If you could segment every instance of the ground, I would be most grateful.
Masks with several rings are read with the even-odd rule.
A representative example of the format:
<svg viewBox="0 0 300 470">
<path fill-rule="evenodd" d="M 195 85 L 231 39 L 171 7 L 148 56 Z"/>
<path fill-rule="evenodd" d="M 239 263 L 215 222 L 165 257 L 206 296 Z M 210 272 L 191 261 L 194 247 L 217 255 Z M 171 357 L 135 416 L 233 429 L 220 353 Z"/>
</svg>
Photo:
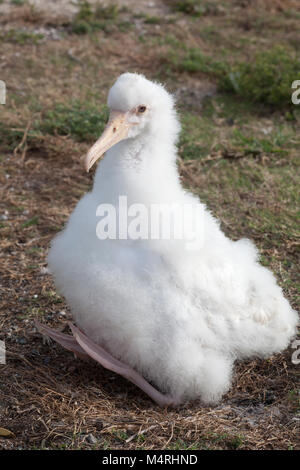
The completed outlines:
<svg viewBox="0 0 300 470">
<path fill-rule="evenodd" d="M 136 387 L 94 363 L 85 364 L 54 343 L 44 344 L 34 325 L 35 318 L 66 332 L 70 312 L 63 299 L 57 293 L 46 267 L 46 255 L 51 239 L 63 226 L 80 197 L 92 186 L 93 174 L 84 173 L 81 158 L 100 133 L 106 119 L 105 100 L 108 89 L 119 74 L 125 71 L 138 71 L 163 82 L 176 95 L 183 128 L 179 144 L 179 167 L 184 185 L 196 193 L 221 221 L 223 229 L 231 239 L 251 238 L 260 250 L 262 263 L 272 269 L 292 306 L 297 310 L 300 289 L 297 274 L 299 259 L 299 233 L 297 223 L 299 176 L 299 107 L 290 104 L 290 81 L 299 79 L 300 25 L 299 2 L 291 0 L 215 1 L 211 0 L 125 1 L 117 3 L 82 2 L 0 1 L 0 77 L 7 85 L 7 104 L 0 105 L 1 251 L 1 288 L 0 339 L 6 342 L 7 364 L 0 366 L 0 449 L 299 449 L 299 365 L 292 363 L 292 348 L 267 360 L 254 360 L 236 364 L 232 388 L 218 406 L 208 407 L 198 402 L 185 405 L 175 410 L 161 410 Z M 275 61 L 283 56 L 284 69 Z M 10 432 L 1 438 L 1 427 Z"/>
</svg>

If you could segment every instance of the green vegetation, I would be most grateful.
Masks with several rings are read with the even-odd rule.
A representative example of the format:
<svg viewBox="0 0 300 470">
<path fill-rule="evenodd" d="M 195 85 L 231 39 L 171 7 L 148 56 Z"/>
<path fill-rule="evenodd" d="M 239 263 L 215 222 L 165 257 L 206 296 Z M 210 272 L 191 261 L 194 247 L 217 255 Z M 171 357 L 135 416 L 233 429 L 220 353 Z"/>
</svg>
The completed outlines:
<svg viewBox="0 0 300 470">
<path fill-rule="evenodd" d="M 181 116 L 182 130 L 178 146 L 181 158 L 186 159 L 198 159 L 206 156 L 209 152 L 213 136 L 213 131 L 210 125 L 210 121 L 204 115 L 200 120 L 199 116 L 189 113 L 185 113 Z"/>
<path fill-rule="evenodd" d="M 103 130 L 108 118 L 108 113 L 105 107 L 100 113 L 94 106 L 80 103 L 76 101 L 67 106 L 61 103 L 57 104 L 51 109 L 46 110 L 39 119 L 36 119 L 27 133 L 26 141 L 29 146 L 47 134 L 65 136 L 70 136 L 75 140 L 79 142 L 91 142 L 97 139 Z M 19 144 L 24 135 L 25 127 L 16 128 L 0 122 L 0 140 L 3 146 L 7 150 L 12 150 Z"/>
<path fill-rule="evenodd" d="M 22 228 L 26 228 L 31 226 L 36 225 L 40 222 L 39 221 L 38 216 L 37 218 L 36 216 L 28 220 L 21 225 Z"/>
<path fill-rule="evenodd" d="M 114 4 L 107 6 L 96 5 L 94 9 L 88 1 L 82 1 L 79 5 L 79 10 L 74 20 L 71 25 L 71 32 L 78 34 L 85 34 L 90 33 L 97 30 L 102 30 L 106 32 L 110 31 L 111 27 L 116 21 L 118 17 L 119 13 L 119 7 Z"/>
<path fill-rule="evenodd" d="M 231 438 L 227 441 L 227 446 L 231 449 L 235 450 L 239 448 L 243 445 L 244 441 L 245 440 L 243 436 L 239 435 L 238 435 Z"/>
<path fill-rule="evenodd" d="M 186 71 L 191 73 L 198 72 L 202 72 L 205 74 L 217 77 L 224 75 L 226 68 L 226 63 L 221 61 L 217 61 L 208 56 L 206 56 L 199 51 L 198 49 L 194 48 L 185 48 L 186 52 L 182 59 L 175 55 L 172 58 L 174 66 L 178 67 L 179 71 Z"/>
<path fill-rule="evenodd" d="M 176 441 L 169 446 L 168 445 L 167 449 L 174 450 L 194 450 L 205 449 L 207 448 L 200 443 L 199 442 L 189 443 L 184 442 L 182 439 L 177 439 Z"/>
<path fill-rule="evenodd" d="M 127 433 L 124 430 L 116 429 L 112 429 L 111 431 L 111 435 L 115 437 L 118 440 L 122 442 L 127 441 L 125 440 L 129 438 L 128 437 Z"/>
<path fill-rule="evenodd" d="M 181 45 L 180 51 L 184 50 L 184 54 L 178 51 L 177 44 L 169 42 L 171 46 L 166 58 L 173 71 L 182 72 L 187 72 L 191 74 L 200 73 L 208 76 L 217 82 L 219 90 L 225 92 L 235 94 L 244 100 L 254 103 L 259 103 L 270 107 L 273 109 L 287 109 L 292 106 L 291 97 L 292 92 L 291 85 L 294 80 L 300 79 L 300 61 L 293 52 L 283 47 L 275 47 L 267 51 L 256 53 L 251 61 L 244 61 L 236 60 L 232 65 L 226 57 L 221 60 L 217 60 L 209 56 L 204 54 L 197 47 L 189 48 L 185 45 Z"/>
<path fill-rule="evenodd" d="M 287 149 L 284 147 L 288 145 L 288 135 L 283 135 L 280 129 L 276 132 L 276 131 L 271 133 L 270 137 L 260 138 L 256 135 L 252 135 L 248 136 L 236 128 L 233 133 L 233 141 L 236 147 L 240 147 L 244 152 L 245 154 L 258 155 L 262 153 L 268 154 L 272 154 L 287 155 Z"/>
<path fill-rule="evenodd" d="M 144 23 L 145 22 L 147 24 L 157 24 L 161 23 L 162 19 L 156 16 L 145 15 Z"/>
<path fill-rule="evenodd" d="M 206 11 L 206 6 L 205 2 L 202 1 L 204 0 L 167 0 L 166 2 L 170 7 L 173 11 L 181 12 L 187 15 L 198 17 L 203 15 Z"/>
<path fill-rule="evenodd" d="M 293 81 L 300 78 L 300 60 L 283 47 L 275 47 L 269 51 L 256 53 L 252 61 L 237 63 L 230 68 L 225 78 L 220 83 L 220 88 L 224 90 L 232 92 L 249 101 L 267 104 L 278 108 L 291 106 L 291 85 Z"/>
<path fill-rule="evenodd" d="M 39 33 L 34 33 L 20 30 L 12 29 L 11 30 L 0 33 L 0 41 L 7 42 L 9 42 L 21 45 L 28 44 L 38 44 L 44 37 L 44 35 Z"/>
<path fill-rule="evenodd" d="M 17 147 L 21 142 L 24 135 L 25 130 L 25 126 L 23 127 L 21 126 L 17 128 L 5 124 L 0 122 L 0 141 L 2 145 L 2 149 L 5 151 L 11 151 Z M 38 128 L 34 128 L 28 131 L 26 140 L 28 145 L 34 143 L 37 139 L 41 138 L 42 134 Z"/>
<path fill-rule="evenodd" d="M 24 5 L 26 0 L 11 0 L 10 3 L 17 6 L 21 6 Z M 0 3 L 2 3 L 1 1 Z"/>
<path fill-rule="evenodd" d="M 179 143 L 179 154 L 185 160 L 206 158 L 212 151 L 219 151 L 224 154 L 224 158 L 238 158 L 245 156 L 260 157 L 264 155 L 274 156 L 276 159 L 281 158 L 283 162 L 295 145 L 293 125 L 277 123 L 269 127 L 262 126 L 257 129 L 253 113 L 252 105 L 236 100 L 234 96 L 223 94 L 213 98 L 207 98 L 202 105 L 201 112 L 195 108 L 194 112 L 182 110 L 180 118 L 182 126 Z M 213 124 L 214 120 L 218 120 L 226 125 L 226 139 L 220 135 L 221 129 Z"/>
<path fill-rule="evenodd" d="M 79 102 L 75 102 L 68 106 L 62 104 L 58 104 L 52 109 L 46 111 L 41 121 L 35 124 L 36 128 L 42 132 L 54 135 L 69 135 L 78 141 L 91 141 L 97 139 L 102 132 L 108 116 L 106 110 L 100 112 L 94 107 L 85 105 Z"/>
<path fill-rule="evenodd" d="M 22 137 L 24 133 L 24 130 L 20 128 L 15 128 L 7 125 L 2 122 L 0 122 L 0 141 L 2 145 L 3 150 L 8 150 L 15 147 L 18 143 Z"/>
</svg>

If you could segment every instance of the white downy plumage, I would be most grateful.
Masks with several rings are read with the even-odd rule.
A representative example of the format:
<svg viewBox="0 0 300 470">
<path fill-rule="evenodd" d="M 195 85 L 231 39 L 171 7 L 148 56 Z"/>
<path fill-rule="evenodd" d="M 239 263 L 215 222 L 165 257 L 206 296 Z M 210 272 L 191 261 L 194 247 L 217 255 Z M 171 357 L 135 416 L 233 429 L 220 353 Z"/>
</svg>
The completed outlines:
<svg viewBox="0 0 300 470">
<path fill-rule="evenodd" d="M 93 190 L 83 197 L 72 214 L 66 227 L 53 241 L 48 259 L 58 290 L 66 297 L 77 325 L 95 342 L 103 346 L 113 355 L 130 365 L 164 392 L 170 394 L 180 402 L 190 399 L 200 398 L 205 402 L 216 402 L 229 389 L 234 360 L 256 356 L 265 357 L 285 349 L 295 334 L 298 317 L 285 298 L 272 273 L 259 264 L 257 251 L 249 240 L 232 241 L 223 234 L 218 223 L 204 206 L 201 222 L 203 226 L 203 241 L 198 250 L 186 250 L 186 240 L 117 239 L 99 240 L 96 235 L 96 226 L 99 221 L 96 211 L 98 204 L 108 203 L 118 207 L 119 195 L 126 195 L 128 206 L 137 202 L 149 208 L 153 203 L 198 205 L 200 200 L 181 187 L 176 164 L 176 142 L 180 129 L 171 95 L 160 84 L 151 82 L 141 75 L 126 73 L 119 77 L 109 92 L 108 101 L 109 108 L 127 113 L 142 106 L 142 112 L 135 111 L 130 119 L 134 121 L 126 137 L 108 150 L 95 175 Z"/>
</svg>

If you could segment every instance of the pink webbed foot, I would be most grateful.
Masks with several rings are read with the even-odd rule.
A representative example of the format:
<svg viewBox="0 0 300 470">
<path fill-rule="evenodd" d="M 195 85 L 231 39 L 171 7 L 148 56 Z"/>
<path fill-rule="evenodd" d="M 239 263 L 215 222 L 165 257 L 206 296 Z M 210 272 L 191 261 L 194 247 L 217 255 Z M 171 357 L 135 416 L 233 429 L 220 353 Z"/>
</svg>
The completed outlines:
<svg viewBox="0 0 300 470">
<path fill-rule="evenodd" d="M 68 322 L 74 337 L 56 331 L 37 322 L 35 323 L 40 332 L 47 335 L 67 349 L 75 353 L 77 356 L 85 359 L 90 357 L 100 363 L 103 367 L 120 375 L 136 385 L 136 386 L 142 390 L 155 402 L 162 407 L 170 406 L 174 407 L 178 404 L 174 398 L 168 395 L 163 394 L 157 390 L 150 384 L 139 374 L 134 369 L 115 358 L 103 348 L 96 344 L 79 329 L 71 323 Z"/>
<path fill-rule="evenodd" d="M 81 347 L 73 336 L 62 333 L 47 326 L 42 324 L 36 320 L 35 324 L 39 332 L 44 335 L 51 338 L 62 346 L 66 349 L 74 353 L 78 357 L 82 359 L 87 360 L 89 357 Z"/>
</svg>

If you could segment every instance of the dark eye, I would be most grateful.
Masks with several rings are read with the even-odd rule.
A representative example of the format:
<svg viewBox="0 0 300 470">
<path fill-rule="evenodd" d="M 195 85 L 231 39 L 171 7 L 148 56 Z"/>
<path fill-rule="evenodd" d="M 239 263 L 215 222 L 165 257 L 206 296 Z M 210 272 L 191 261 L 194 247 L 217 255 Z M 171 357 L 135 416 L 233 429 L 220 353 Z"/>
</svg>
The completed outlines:
<svg viewBox="0 0 300 470">
<path fill-rule="evenodd" d="M 144 113 L 146 110 L 147 109 L 146 106 L 142 106 L 144 105 L 138 107 L 138 112 L 140 113 Z"/>
</svg>

